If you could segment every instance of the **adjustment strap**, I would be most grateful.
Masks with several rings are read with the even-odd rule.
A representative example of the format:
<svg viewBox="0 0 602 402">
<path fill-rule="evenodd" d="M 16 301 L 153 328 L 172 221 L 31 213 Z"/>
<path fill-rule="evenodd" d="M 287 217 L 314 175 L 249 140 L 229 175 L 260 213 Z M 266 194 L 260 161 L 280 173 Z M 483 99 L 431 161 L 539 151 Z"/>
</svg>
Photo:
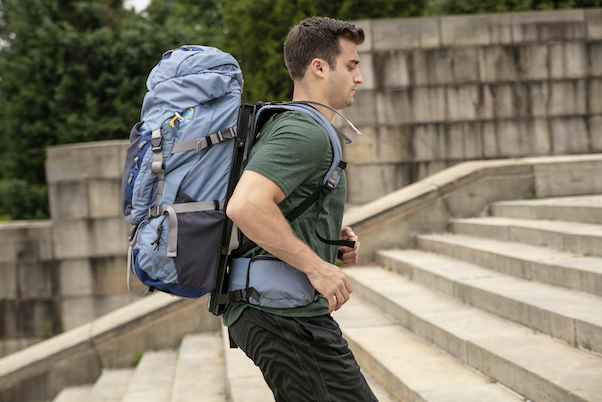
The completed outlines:
<svg viewBox="0 0 602 402">
<path fill-rule="evenodd" d="M 162 148 L 162 140 L 161 129 L 159 128 L 152 131 L 151 138 L 151 148 L 153 152 L 153 161 L 151 167 L 152 172 L 155 173 L 158 179 L 157 190 L 157 194 L 156 205 L 158 205 L 161 199 L 164 185 L 164 168 Z"/>
<path fill-rule="evenodd" d="M 204 149 L 210 146 L 236 137 L 236 127 L 231 127 L 226 129 L 204 137 L 199 139 L 191 140 L 179 143 L 173 145 L 171 152 L 171 154 L 187 151 L 193 150 L 199 152 Z"/>
</svg>

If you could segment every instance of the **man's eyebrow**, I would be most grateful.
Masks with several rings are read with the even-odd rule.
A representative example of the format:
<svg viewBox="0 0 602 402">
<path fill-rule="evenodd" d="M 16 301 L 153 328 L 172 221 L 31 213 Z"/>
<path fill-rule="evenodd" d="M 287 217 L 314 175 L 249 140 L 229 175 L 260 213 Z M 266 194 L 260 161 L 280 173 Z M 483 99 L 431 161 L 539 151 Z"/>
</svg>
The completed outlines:
<svg viewBox="0 0 602 402">
<path fill-rule="evenodd" d="M 359 65 L 360 61 L 356 59 L 351 59 L 349 62 L 357 65 L 358 63 Z"/>
</svg>

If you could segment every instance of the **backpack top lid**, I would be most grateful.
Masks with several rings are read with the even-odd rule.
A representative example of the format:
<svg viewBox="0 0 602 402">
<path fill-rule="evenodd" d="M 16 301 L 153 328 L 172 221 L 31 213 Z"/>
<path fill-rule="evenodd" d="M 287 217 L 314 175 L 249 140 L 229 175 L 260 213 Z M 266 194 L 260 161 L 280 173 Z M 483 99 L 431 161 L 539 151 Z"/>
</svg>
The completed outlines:
<svg viewBox="0 0 602 402">
<path fill-rule="evenodd" d="M 224 96 L 231 93 L 238 96 L 242 93 L 243 81 L 242 72 L 238 63 L 234 57 L 215 48 L 203 46 L 184 46 L 165 54 L 162 59 L 152 70 L 147 80 L 147 93 L 144 98 L 141 113 L 141 120 L 144 124 L 140 131 L 151 131 L 162 126 L 165 121 L 172 118 L 176 112 L 181 113 L 189 108 Z"/>
</svg>

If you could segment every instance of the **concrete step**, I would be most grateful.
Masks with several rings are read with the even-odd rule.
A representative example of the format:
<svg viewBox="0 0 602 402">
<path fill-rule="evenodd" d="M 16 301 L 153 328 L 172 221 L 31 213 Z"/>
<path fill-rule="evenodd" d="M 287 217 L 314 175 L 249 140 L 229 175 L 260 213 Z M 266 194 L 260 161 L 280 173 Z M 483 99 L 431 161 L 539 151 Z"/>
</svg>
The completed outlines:
<svg viewBox="0 0 602 402">
<path fill-rule="evenodd" d="M 177 352 L 170 350 L 164 351 L 149 351 L 145 352 L 136 368 L 122 401 L 123 402 L 165 402 L 170 400 L 173 386 Z"/>
<path fill-rule="evenodd" d="M 92 385 L 84 385 L 80 386 L 69 387 L 64 389 L 54 398 L 52 402 L 81 402 L 85 401 L 93 387 Z"/>
<path fill-rule="evenodd" d="M 227 402 L 225 361 L 221 335 L 217 334 L 197 334 L 186 336 L 182 342 L 176 367 L 175 380 L 171 402 L 199 402 L 201 395 L 203 402 Z"/>
<path fill-rule="evenodd" d="M 354 293 L 351 299 L 334 316 L 341 328 L 359 364 L 382 384 L 398 401 L 423 402 L 517 402 L 522 400 L 501 387 L 489 378 L 470 368 L 425 341 L 394 321 L 377 309 L 362 300 Z M 358 270 L 354 269 L 350 278 L 355 279 Z"/>
<path fill-rule="evenodd" d="M 389 250 L 379 252 L 379 259 L 383 264 L 421 284 L 467 304 L 495 314 L 569 343 L 602 354 L 602 298 L 553 286 L 514 277 L 489 270 L 466 262 L 416 250 Z"/>
<path fill-rule="evenodd" d="M 591 223 L 602 224 L 602 195 L 592 195 L 588 196 L 564 197 L 542 199 L 509 201 L 497 202 L 490 205 L 490 213 L 495 216 L 528 219 L 546 219 Z"/>
<path fill-rule="evenodd" d="M 588 257 L 542 247 L 527 245 L 521 243 L 500 241 L 446 233 L 440 234 L 419 235 L 416 239 L 416 244 L 418 249 L 450 257 L 479 265 L 479 266 L 521 278 L 575 290 L 602 297 L 602 257 Z"/>
<path fill-rule="evenodd" d="M 92 389 L 88 398 L 82 401 L 89 402 L 121 402 L 134 373 L 134 369 L 109 369 L 104 370 Z"/>
<path fill-rule="evenodd" d="M 447 352 L 457 359 L 497 381 L 521 395 L 533 401 L 560 402 L 602 402 L 602 358 L 594 354 L 581 350 L 520 325 L 452 299 L 392 272 L 378 268 L 353 268 L 344 270 L 354 287 L 354 296 L 358 295 L 387 313 L 409 330 Z M 405 341 L 398 330 L 388 329 L 388 332 L 375 335 L 365 344 L 369 351 L 368 356 L 380 356 L 384 359 L 391 359 L 411 373 L 421 364 L 429 366 L 422 375 L 415 375 L 420 379 L 430 376 L 443 384 L 446 380 L 437 370 L 439 364 L 429 358 L 415 360 L 406 358 Z M 365 325 L 367 332 L 376 331 L 378 324 Z M 447 392 L 448 400 L 468 400 L 464 398 L 453 398 L 454 392 Z M 345 335 L 351 335 L 349 329 L 345 328 Z M 386 342 L 395 341 L 396 348 Z"/>
<path fill-rule="evenodd" d="M 450 220 L 453 233 L 481 238 L 487 238 L 504 241 L 509 241 L 545 247 L 577 254 L 577 255 L 602 257 L 602 225 L 576 222 L 523 219 L 500 217 L 484 217 L 480 218 L 456 219 Z"/>
</svg>

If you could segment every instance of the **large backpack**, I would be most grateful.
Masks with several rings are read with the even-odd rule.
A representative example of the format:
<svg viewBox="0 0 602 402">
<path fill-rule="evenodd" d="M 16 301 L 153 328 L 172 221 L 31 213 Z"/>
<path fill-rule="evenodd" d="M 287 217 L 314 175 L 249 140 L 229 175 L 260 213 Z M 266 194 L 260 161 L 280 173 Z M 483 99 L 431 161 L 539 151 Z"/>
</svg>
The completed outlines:
<svg viewBox="0 0 602 402">
<path fill-rule="evenodd" d="M 254 135 L 271 115 L 286 110 L 303 111 L 313 116 L 329 135 L 335 154 L 331 170 L 325 175 L 324 188 L 336 186 L 341 167 L 341 147 L 334 128 L 322 115 L 306 104 L 297 103 L 242 105 L 240 100 L 243 84 L 242 73 L 236 60 L 230 55 L 212 47 L 184 46 L 165 53 L 149 75 L 139 123 L 132 128 L 123 173 L 121 197 L 124 217 L 132 226 L 128 256 L 128 278 L 131 271 L 152 291 L 156 289 L 181 297 L 198 298 L 213 290 L 209 305 L 209 310 L 218 315 L 229 301 L 247 300 L 254 289 L 244 289 L 229 293 L 226 280 L 228 258 L 232 247 L 233 224 L 225 215 L 226 204 L 248 160 Z M 296 210 L 297 216 L 320 197 L 321 190 Z"/>
</svg>

